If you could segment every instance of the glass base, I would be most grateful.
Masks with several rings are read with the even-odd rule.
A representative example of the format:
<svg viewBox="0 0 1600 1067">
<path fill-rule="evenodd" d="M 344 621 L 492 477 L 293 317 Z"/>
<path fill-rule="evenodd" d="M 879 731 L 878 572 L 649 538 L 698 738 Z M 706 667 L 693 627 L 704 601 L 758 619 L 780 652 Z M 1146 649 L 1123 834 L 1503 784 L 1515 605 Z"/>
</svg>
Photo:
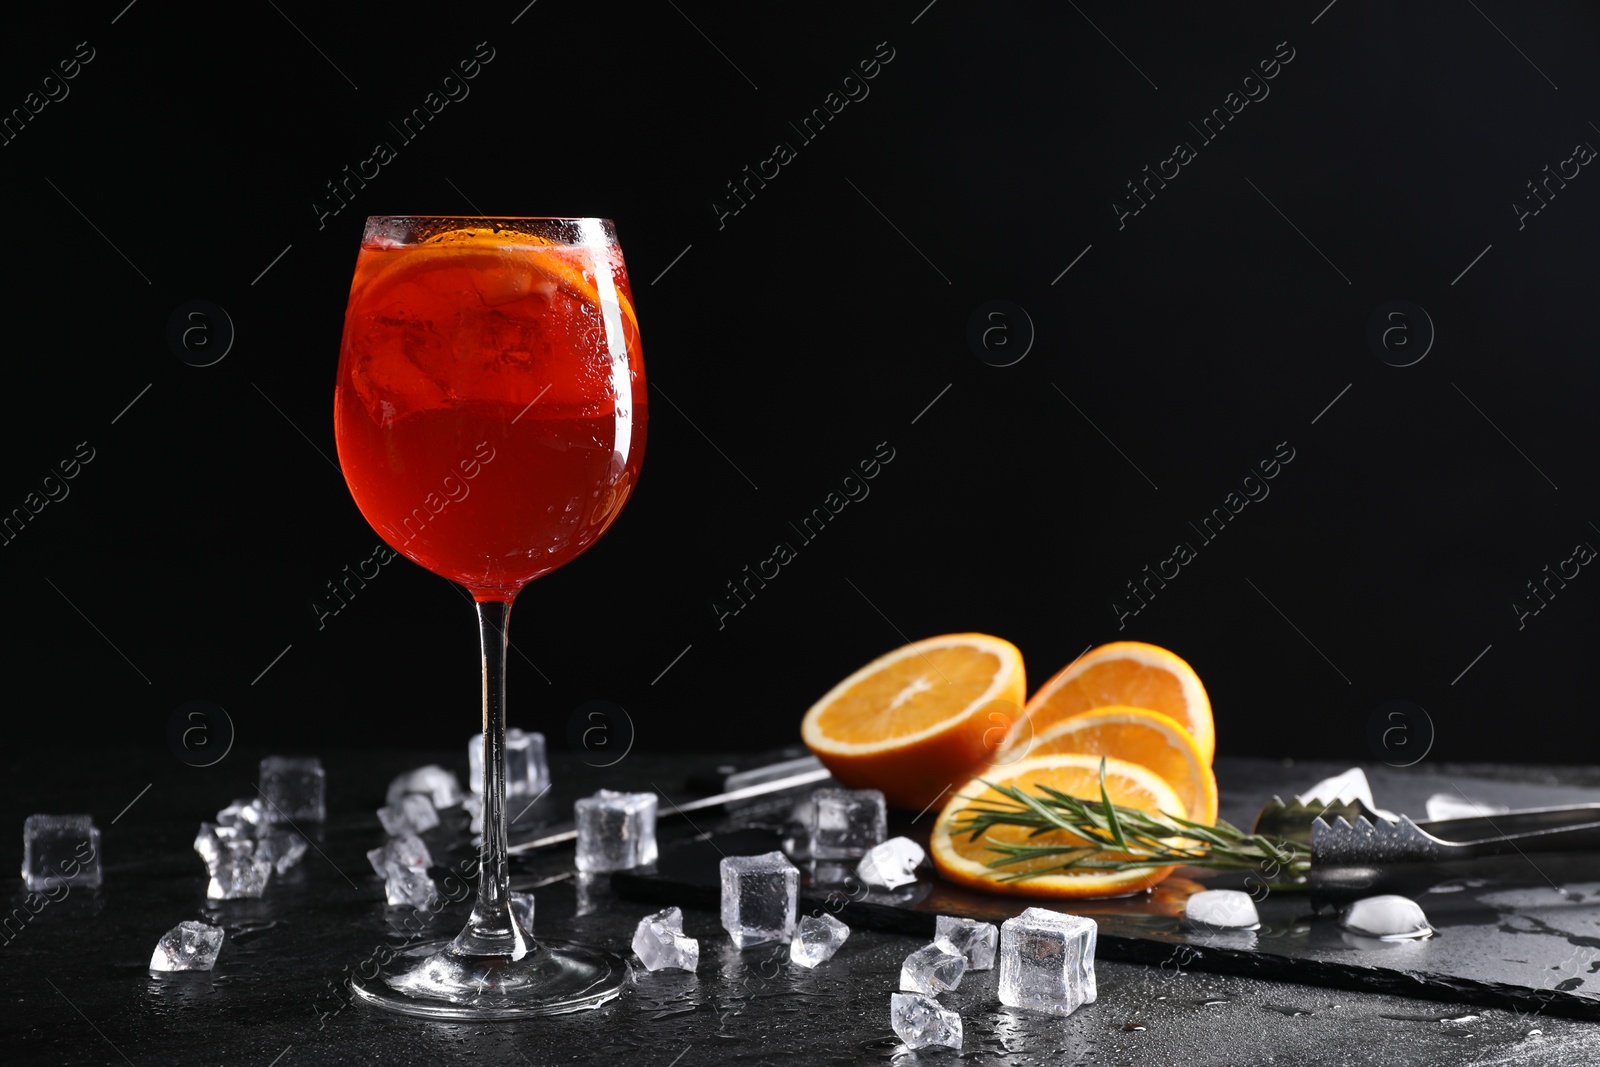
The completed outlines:
<svg viewBox="0 0 1600 1067">
<path fill-rule="evenodd" d="M 381 1008 L 410 1015 L 443 1019 L 484 1020 L 559 1014 L 593 1009 L 619 996 L 629 979 L 628 965 L 618 954 L 564 941 L 537 940 L 533 951 L 517 962 L 463 955 L 453 949 L 452 939 L 424 943 L 400 954 L 371 978 L 353 977 L 350 986 L 358 999 Z"/>
</svg>

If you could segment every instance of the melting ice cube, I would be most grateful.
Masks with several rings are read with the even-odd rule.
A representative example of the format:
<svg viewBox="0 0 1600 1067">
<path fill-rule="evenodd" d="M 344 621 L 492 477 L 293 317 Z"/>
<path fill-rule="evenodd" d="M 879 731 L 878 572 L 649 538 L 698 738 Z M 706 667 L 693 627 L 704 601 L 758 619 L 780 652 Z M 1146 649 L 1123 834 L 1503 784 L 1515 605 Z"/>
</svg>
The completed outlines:
<svg viewBox="0 0 1600 1067">
<path fill-rule="evenodd" d="M 437 765 L 431 764 L 404 772 L 391 781 L 386 794 L 386 805 L 397 805 L 405 795 L 416 793 L 427 795 L 435 808 L 441 810 L 447 809 L 461 803 L 462 797 L 461 787 L 456 774 Z"/>
<path fill-rule="evenodd" d="M 1436 821 L 1487 816 L 1506 813 L 1511 809 L 1504 805 L 1478 803 L 1460 794 L 1438 793 L 1428 797 L 1425 803 L 1428 820 Z"/>
<path fill-rule="evenodd" d="M 857 873 L 861 880 L 869 885 L 893 889 L 916 881 L 915 869 L 925 858 L 924 849 L 906 837 L 896 837 L 870 849 L 858 864 Z"/>
<path fill-rule="evenodd" d="M 1347 906 L 1341 914 L 1340 925 L 1349 932 L 1385 940 L 1409 940 L 1430 937 L 1434 932 L 1420 906 L 1411 899 L 1396 895 L 1379 895 L 1358 900 Z"/>
<path fill-rule="evenodd" d="M 1259 916 L 1253 900 L 1249 894 L 1238 890 L 1205 890 L 1192 894 L 1187 900 L 1185 916 L 1189 921 L 1211 927 L 1239 929 L 1256 929 L 1259 925 Z"/>
</svg>

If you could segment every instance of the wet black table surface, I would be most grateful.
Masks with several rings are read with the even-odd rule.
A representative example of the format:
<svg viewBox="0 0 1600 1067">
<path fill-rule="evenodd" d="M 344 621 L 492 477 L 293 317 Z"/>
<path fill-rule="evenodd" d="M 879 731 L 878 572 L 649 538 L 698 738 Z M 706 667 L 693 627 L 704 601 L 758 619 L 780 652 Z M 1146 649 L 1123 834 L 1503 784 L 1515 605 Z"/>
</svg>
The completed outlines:
<svg viewBox="0 0 1600 1067">
<path fill-rule="evenodd" d="M 963 1016 L 966 1039 L 960 1054 L 905 1052 L 888 1025 L 888 1004 L 904 956 L 921 943 L 910 935 L 859 928 L 830 962 L 809 973 L 789 964 L 784 946 L 734 951 L 711 909 L 685 908 L 686 932 L 702 940 L 699 971 L 643 973 L 621 999 L 587 1014 L 500 1024 L 440 1023 L 388 1015 L 349 1001 L 343 978 L 383 945 L 401 945 L 409 909 L 388 908 L 363 853 L 384 837 L 374 812 L 392 775 L 430 760 L 414 752 L 327 753 L 329 817 L 304 860 L 256 901 L 206 902 L 204 868 L 190 848 L 196 825 L 234 797 L 252 796 L 256 753 L 236 752 L 216 767 L 195 770 L 155 752 L 9 754 L 2 826 L 12 826 L 3 890 L 8 914 L 21 909 L 0 940 L 0 1059 L 13 1064 L 307 1064 L 586 1063 L 668 1065 L 989 1061 L 1008 1064 L 1589 1064 L 1600 1062 L 1600 1025 L 1532 1013 L 1199 971 L 1175 958 L 1161 965 L 1100 961 L 1098 1002 L 1063 1020 L 1000 1007 L 993 972 L 974 973 L 943 999 Z M 517 860 L 512 884 L 536 888 L 539 932 L 626 950 L 636 921 L 657 905 L 618 896 L 606 880 L 572 878 L 570 849 Z M 22 819 L 32 812 L 86 812 L 102 830 L 105 885 L 27 913 L 19 869 Z M 1370 771 L 1379 803 L 1406 811 L 1462 778 L 1493 780 L 1487 802 L 1591 796 L 1600 783 L 1595 769 L 1447 767 Z M 605 772 L 553 756 L 555 787 L 523 820 L 569 815 L 571 801 L 602 786 L 677 790 L 709 757 L 633 755 Z M 229 936 L 211 973 L 151 975 L 148 957 L 161 934 L 186 918 L 223 924 Z M 1225 817 L 1246 822 L 1287 770 L 1277 763 L 1219 760 Z M 1529 937 L 1527 950 L 1547 958 L 1551 985 L 1600 972 L 1600 933 L 1591 938 Z M 430 836 L 436 862 L 450 868 L 472 855 L 447 825 Z M 717 825 L 718 815 L 662 823 L 663 845 Z M 456 904 L 429 922 L 440 937 L 455 933 L 465 914 Z M 1307 783 L 1343 767 L 1303 764 L 1288 778 Z M 435 758 L 465 775 L 465 757 L 451 753 Z"/>
</svg>

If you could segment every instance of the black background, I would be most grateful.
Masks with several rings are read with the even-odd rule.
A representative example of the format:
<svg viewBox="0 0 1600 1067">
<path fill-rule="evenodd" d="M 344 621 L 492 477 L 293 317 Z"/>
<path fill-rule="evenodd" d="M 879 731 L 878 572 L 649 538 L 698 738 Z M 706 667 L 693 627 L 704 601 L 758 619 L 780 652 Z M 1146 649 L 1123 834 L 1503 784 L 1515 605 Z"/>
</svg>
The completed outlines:
<svg viewBox="0 0 1600 1067">
<path fill-rule="evenodd" d="M 1371 713 L 1392 698 L 1426 707 L 1438 732 L 1429 759 L 1581 760 L 1593 751 L 1594 583 L 1586 568 L 1520 629 L 1512 601 L 1581 542 L 1600 544 L 1593 455 L 1595 227 L 1600 190 L 1587 167 L 1520 229 L 1512 204 L 1581 142 L 1599 143 L 1593 7 L 1494 3 L 1169 5 L 662 4 L 312 5 L 292 0 L 203 8 L 115 0 L 9 15 L 0 51 L 0 110 L 16 107 L 84 40 L 95 57 L 0 153 L 8 242 L 8 416 L 0 424 L 0 510 L 15 508 L 84 440 L 95 458 L 1 550 L 8 743 L 162 744 L 173 709 L 194 698 L 226 707 L 243 744 L 309 751 L 336 745 L 456 746 L 474 729 L 478 687 L 471 607 L 446 582 L 398 559 L 320 630 L 313 601 L 377 545 L 332 461 L 331 396 L 345 295 L 366 214 L 596 214 L 617 220 L 643 328 L 652 409 L 642 485 L 598 547 L 523 593 L 512 628 L 511 721 L 561 743 L 574 707 L 601 698 L 627 709 L 642 748 L 749 749 L 792 741 L 804 708 L 850 670 L 909 639 L 968 629 L 1017 642 L 1035 685 L 1090 645 L 1130 637 L 1175 649 L 1207 683 L 1224 754 L 1368 758 Z M 712 602 L 883 441 L 895 455 L 869 488 L 738 614 L 720 620 Z M 1366 343 L 1368 316 L 1392 299 L 1425 307 L 1438 337 L 1421 363 L 1390 367 Z M 187 366 L 166 342 L 169 315 L 192 298 L 222 305 L 237 331 L 225 360 Z M 967 344 L 969 317 L 994 298 L 1025 307 L 1037 337 L 1021 363 L 991 367 Z M 1189 530 L 1283 441 L 1295 458 L 1211 545 Z M 485 40 L 495 58 L 409 145 L 389 129 Z M 1294 57 L 1211 144 L 1192 129 L 1282 42 Z M 791 130 L 883 42 L 894 56 L 811 144 Z M 1120 629 L 1112 599 L 1184 540 L 1199 556 Z M 1111 204 L 1180 140 L 1199 156 L 1121 228 Z M 313 202 L 381 139 L 398 157 L 320 228 Z M 721 226 L 713 202 L 782 140 L 799 155 Z"/>
</svg>

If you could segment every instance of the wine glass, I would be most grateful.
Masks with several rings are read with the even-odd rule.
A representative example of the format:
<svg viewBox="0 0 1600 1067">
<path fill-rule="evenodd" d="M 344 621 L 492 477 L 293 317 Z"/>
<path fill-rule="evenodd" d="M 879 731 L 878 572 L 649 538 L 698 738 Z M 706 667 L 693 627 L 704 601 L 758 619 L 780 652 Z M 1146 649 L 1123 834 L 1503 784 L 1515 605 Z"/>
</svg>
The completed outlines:
<svg viewBox="0 0 1600 1067">
<path fill-rule="evenodd" d="M 513 599 L 525 585 L 585 552 L 615 520 L 636 483 L 644 446 L 647 397 L 637 324 L 622 254 L 610 220 L 581 218 L 374 217 L 367 220 L 347 307 L 335 396 L 335 432 L 342 470 L 357 507 L 388 544 L 404 556 L 470 591 L 478 615 L 483 685 L 483 833 L 477 898 L 468 924 L 456 938 L 411 948 L 351 985 L 362 1000 L 405 1013 L 442 1018 L 486 1019 L 566 1012 L 599 1005 L 619 994 L 627 972 L 620 956 L 598 949 L 534 938 L 513 916 L 508 889 L 504 693 L 507 624 Z"/>
</svg>

